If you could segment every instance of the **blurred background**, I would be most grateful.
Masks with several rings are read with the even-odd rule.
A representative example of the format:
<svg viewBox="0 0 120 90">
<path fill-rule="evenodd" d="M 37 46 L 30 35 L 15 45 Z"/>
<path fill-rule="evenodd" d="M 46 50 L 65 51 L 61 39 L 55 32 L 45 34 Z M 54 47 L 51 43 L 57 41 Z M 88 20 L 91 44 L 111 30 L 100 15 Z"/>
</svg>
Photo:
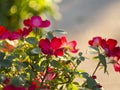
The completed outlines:
<svg viewBox="0 0 120 90">
<path fill-rule="evenodd" d="M 48 18 L 53 21 L 52 22 L 51 29 L 64 29 L 64 30 L 69 33 L 66 35 L 69 40 L 76 40 L 78 43 L 78 47 L 82 53 L 83 52 L 85 56 L 86 55 L 90 56 L 87 52 L 88 46 L 88 42 L 91 38 L 96 36 L 100 36 L 104 38 L 113 38 L 118 40 L 119 46 L 120 44 L 120 0 L 0 0 L 0 25 L 4 25 L 5 26 L 10 30 L 15 30 L 19 27 L 22 26 L 21 22 L 26 18 L 28 18 L 33 15 L 41 15 L 44 19 Z M 116 73 L 112 65 L 108 66 L 109 75 L 105 74 L 104 74 L 103 70 L 98 70 L 96 74 L 98 82 L 100 82 L 105 90 L 120 90 L 120 73 Z M 92 60 L 86 60 L 86 61 L 82 63 L 79 67 L 79 69 L 84 70 L 85 70 L 91 74 L 95 68 L 97 64 L 98 63 Z"/>
<path fill-rule="evenodd" d="M 63 1 L 59 4 L 60 12 L 62 15 L 62 19 L 59 21 L 54 21 L 54 28 L 61 28 L 68 32 L 67 37 L 71 40 L 77 40 L 78 44 L 78 48 L 85 54 L 83 55 L 90 57 L 91 55 L 87 53 L 88 47 L 88 41 L 92 38 L 96 36 L 100 36 L 104 38 L 112 38 L 117 39 L 120 46 L 120 0 L 61 0 Z M 120 90 L 120 73 L 116 73 L 112 65 L 108 65 L 108 69 L 109 75 L 105 74 L 104 74 L 103 70 L 98 70 L 96 73 L 98 82 L 100 82 L 105 90 Z M 98 63 L 92 60 L 86 60 L 86 61 L 82 63 L 79 67 L 79 69 L 83 69 L 90 73 L 91 74 L 95 68 L 97 64 Z"/>
<path fill-rule="evenodd" d="M 0 25 L 3 25 L 7 27 L 7 29 L 11 30 L 12 31 L 16 30 L 17 29 L 22 25 L 22 21 L 27 18 L 29 18 L 34 15 L 41 15 L 43 19 L 44 18 L 45 19 L 49 17 L 52 19 L 58 20 L 59 18 L 60 20 L 60 12 L 59 14 L 57 3 L 59 3 L 59 0 L 0 0 Z"/>
</svg>

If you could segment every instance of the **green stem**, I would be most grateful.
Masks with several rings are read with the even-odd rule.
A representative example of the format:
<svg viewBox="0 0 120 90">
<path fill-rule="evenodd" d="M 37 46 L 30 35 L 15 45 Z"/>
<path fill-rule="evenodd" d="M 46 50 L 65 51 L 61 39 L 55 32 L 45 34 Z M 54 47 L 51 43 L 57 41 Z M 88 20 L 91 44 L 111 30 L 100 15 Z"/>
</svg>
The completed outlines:
<svg viewBox="0 0 120 90">
<path fill-rule="evenodd" d="M 44 77 L 40 79 L 42 80 L 40 86 L 40 90 L 42 90 L 42 87 L 45 79 L 48 73 L 49 63 L 47 63 L 46 70 Z"/>
<path fill-rule="evenodd" d="M 92 75 L 93 76 L 96 72 L 99 67 L 101 62 L 99 61 Z"/>
<path fill-rule="evenodd" d="M 92 76 L 95 75 L 95 74 L 101 63 L 100 61 L 99 61 L 93 73 L 92 72 Z M 85 86 L 87 82 L 86 80 L 82 85 L 83 86 Z"/>
<path fill-rule="evenodd" d="M 35 28 L 35 36 L 37 39 L 38 32 L 38 28 Z"/>
<path fill-rule="evenodd" d="M 92 76 L 95 74 L 101 63 L 100 61 L 99 61 L 93 73 L 92 72 Z M 98 48 L 98 57 L 100 54 L 100 50 Z"/>
</svg>

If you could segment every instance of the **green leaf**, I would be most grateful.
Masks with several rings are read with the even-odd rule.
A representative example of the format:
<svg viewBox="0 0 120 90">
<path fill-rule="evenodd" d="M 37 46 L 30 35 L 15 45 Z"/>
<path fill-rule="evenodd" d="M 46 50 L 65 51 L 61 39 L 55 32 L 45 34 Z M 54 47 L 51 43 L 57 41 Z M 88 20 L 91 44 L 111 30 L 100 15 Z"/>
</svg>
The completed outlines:
<svg viewBox="0 0 120 90">
<path fill-rule="evenodd" d="M 96 56 L 92 58 L 95 60 L 99 58 L 100 57 Z"/>
<path fill-rule="evenodd" d="M 42 66 L 43 67 L 47 65 L 48 61 L 49 60 L 44 60 L 42 61 L 40 66 Z"/>
<path fill-rule="evenodd" d="M 106 60 L 104 55 L 100 54 L 99 55 L 99 59 L 102 64 L 104 67 L 104 74 L 107 70 L 107 65 Z"/>
<path fill-rule="evenodd" d="M 43 72 L 45 69 L 45 67 L 41 66 L 39 68 L 39 72 Z"/>
<path fill-rule="evenodd" d="M 94 85 L 95 87 L 97 83 L 96 82 L 93 78 L 89 77 L 88 79 L 87 77 L 87 84 L 89 88 L 93 89 Z"/>
<path fill-rule="evenodd" d="M 4 81 L 6 79 L 5 75 L 1 74 L 0 75 L 0 83 Z"/>
<path fill-rule="evenodd" d="M 25 78 L 22 76 L 15 76 L 11 79 L 11 83 L 16 86 L 20 86 L 24 84 L 25 82 Z"/>
<path fill-rule="evenodd" d="M 11 60 L 11 62 L 14 58 L 15 60 L 15 56 L 14 56 L 10 55 L 12 56 L 7 56 L 6 58 L 7 60 Z"/>
<path fill-rule="evenodd" d="M 90 46 L 90 48 L 94 50 L 99 51 L 98 47 Z"/>
<path fill-rule="evenodd" d="M 84 53 L 80 52 L 78 54 L 79 56 L 83 56 L 81 55 Z"/>
<path fill-rule="evenodd" d="M 79 83 L 78 82 L 74 82 L 72 83 L 79 86 Z"/>
<path fill-rule="evenodd" d="M 32 64 L 32 65 L 34 69 L 35 70 L 39 71 L 39 67 L 38 64 Z"/>
<path fill-rule="evenodd" d="M 71 57 L 71 61 L 72 59 L 73 61 L 79 58 L 75 57 Z"/>
<path fill-rule="evenodd" d="M 85 87 L 80 87 L 79 90 L 92 90 Z"/>
<path fill-rule="evenodd" d="M 9 60 L 4 60 L 0 62 L 2 67 L 10 67 L 12 64 L 13 63 Z"/>
<path fill-rule="evenodd" d="M 60 68 L 61 66 L 59 62 L 55 60 L 52 60 L 51 63 L 52 66 L 55 67 Z"/>
<path fill-rule="evenodd" d="M 72 83 L 71 83 L 67 85 L 67 89 L 70 90 L 79 90 L 78 86 Z"/>
<path fill-rule="evenodd" d="M 68 33 L 63 30 L 59 30 L 61 29 L 57 30 L 53 30 L 53 32 L 58 32 L 63 34 L 67 34 Z"/>
<path fill-rule="evenodd" d="M 31 50 L 31 53 L 34 54 L 39 54 L 41 52 L 40 48 L 35 48 Z"/>
<path fill-rule="evenodd" d="M 15 64 L 16 64 L 16 68 L 17 70 L 21 70 L 23 67 L 23 63 L 22 63 L 18 61 L 16 61 Z"/>
<path fill-rule="evenodd" d="M 89 74 L 85 72 L 82 72 L 81 75 L 82 77 L 87 79 L 89 76 Z"/>
<path fill-rule="evenodd" d="M 0 60 L 4 60 L 3 59 L 5 55 L 5 53 L 0 52 Z"/>
<path fill-rule="evenodd" d="M 85 57 L 81 56 L 80 59 L 82 61 L 86 60 L 85 59 Z"/>
<path fill-rule="evenodd" d="M 27 68 L 29 69 L 26 69 L 27 74 L 31 75 L 30 76 L 30 80 L 33 80 L 34 76 L 35 78 L 35 74 L 31 69 Z"/>
<path fill-rule="evenodd" d="M 81 60 L 77 59 L 76 63 L 77 63 L 78 66 L 81 62 Z"/>
<path fill-rule="evenodd" d="M 74 71 L 73 74 L 79 76 L 80 76 L 83 71 L 79 71 L 81 70 L 77 71 Z"/>
<path fill-rule="evenodd" d="M 29 64 L 29 62 L 25 61 L 26 62 L 21 62 L 23 63 L 23 67 L 26 68 Z"/>
<path fill-rule="evenodd" d="M 35 45 L 39 42 L 38 41 L 35 37 L 29 37 L 25 39 L 27 42 L 33 45 Z"/>
<path fill-rule="evenodd" d="M 99 50 L 98 47 L 96 47 L 90 46 L 88 50 L 87 51 L 88 53 L 93 54 L 98 54 Z"/>
<path fill-rule="evenodd" d="M 47 32 L 47 38 L 51 40 L 54 36 L 53 37 L 53 32 L 49 31 L 51 32 Z"/>
</svg>

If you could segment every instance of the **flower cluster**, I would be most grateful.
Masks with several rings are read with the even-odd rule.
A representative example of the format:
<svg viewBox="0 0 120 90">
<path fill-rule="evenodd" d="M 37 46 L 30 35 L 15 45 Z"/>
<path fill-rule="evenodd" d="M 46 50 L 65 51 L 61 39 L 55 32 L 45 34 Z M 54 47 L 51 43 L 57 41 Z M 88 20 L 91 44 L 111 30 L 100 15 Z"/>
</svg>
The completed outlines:
<svg viewBox="0 0 120 90">
<path fill-rule="evenodd" d="M 43 29 L 49 27 L 51 23 L 50 22 L 49 20 L 44 20 L 39 16 L 32 16 L 31 18 L 24 20 L 23 24 L 23 29 L 19 29 L 15 31 L 11 32 L 4 27 L 5 26 L 0 26 L 0 79 L 0 89 L 5 90 L 77 90 L 80 88 L 87 90 L 87 89 L 94 90 L 102 90 L 102 86 L 96 80 L 96 75 L 95 77 L 96 70 L 101 66 L 105 67 L 104 68 L 104 72 L 108 71 L 107 70 L 107 58 L 112 58 L 113 60 L 112 64 L 114 65 L 115 71 L 120 72 L 120 66 L 119 62 L 120 56 L 120 47 L 115 45 L 117 45 L 117 41 L 113 39 L 107 39 L 109 40 L 104 39 L 101 37 L 95 37 L 91 40 L 89 42 L 90 47 L 95 50 L 96 54 L 98 55 L 94 58 L 99 60 L 98 64 L 92 75 L 91 75 L 86 72 L 82 70 L 79 70 L 78 67 L 82 61 L 83 62 L 86 58 L 83 56 L 82 52 L 79 52 L 79 49 L 76 48 L 77 43 L 75 40 L 69 41 L 66 40 L 68 39 L 64 36 L 58 37 L 54 36 L 54 32 L 62 33 L 65 31 L 59 30 L 54 30 L 50 31 Z M 83 82 L 78 82 L 73 79 L 77 78 L 83 78 Z M 76 55 L 73 54 L 78 54 Z"/>
<path fill-rule="evenodd" d="M 51 41 L 46 38 L 45 39 L 41 39 L 39 43 L 39 47 L 40 47 L 43 53 L 49 56 L 49 55 L 62 56 L 64 55 L 64 50 L 67 49 L 71 52 L 75 53 L 79 50 L 77 49 L 76 48 L 76 41 L 72 41 L 68 43 L 67 42 L 65 37 L 58 38 L 54 37 L 53 37 Z"/>
<path fill-rule="evenodd" d="M 47 20 L 45 21 L 42 20 L 41 17 L 37 16 L 33 16 L 32 18 L 31 16 L 31 19 L 24 20 L 24 25 L 26 26 L 22 29 L 19 29 L 13 32 L 11 32 L 4 27 L 2 26 L 0 26 L 0 33 L 1 31 L 0 36 L 0 40 L 8 39 L 11 40 L 15 40 L 23 38 L 27 36 L 28 34 L 29 36 L 29 34 L 32 30 L 34 28 L 40 27 L 38 28 L 48 27 L 50 25 L 50 21 Z"/>
<path fill-rule="evenodd" d="M 93 39 L 89 41 L 89 44 L 93 47 L 99 47 L 103 49 L 104 51 L 105 56 L 111 58 L 109 57 L 113 58 L 113 60 L 114 68 L 116 72 L 120 72 L 120 66 L 119 62 L 120 56 L 120 47 L 119 46 L 115 46 L 117 45 L 117 41 L 115 39 L 111 39 L 111 38 L 107 40 L 102 38 L 103 37 L 94 37 Z"/>
</svg>

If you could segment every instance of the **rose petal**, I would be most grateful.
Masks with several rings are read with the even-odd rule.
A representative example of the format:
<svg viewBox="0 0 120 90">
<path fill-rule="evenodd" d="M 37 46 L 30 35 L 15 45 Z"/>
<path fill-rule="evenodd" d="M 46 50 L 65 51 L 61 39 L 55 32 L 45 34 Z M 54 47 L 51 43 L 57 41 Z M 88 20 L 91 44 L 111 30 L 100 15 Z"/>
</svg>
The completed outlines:
<svg viewBox="0 0 120 90">
<path fill-rule="evenodd" d="M 56 49 L 60 48 L 61 44 L 62 46 L 61 39 L 59 38 L 54 37 L 51 41 L 50 47 L 52 48 L 50 49 L 56 50 Z"/>
<path fill-rule="evenodd" d="M 38 27 L 49 27 L 50 25 L 50 21 L 48 20 L 44 20 L 46 21 L 42 21 L 42 24 Z"/>
<path fill-rule="evenodd" d="M 40 16 L 32 16 L 31 19 L 31 23 L 32 27 L 37 27 L 41 26 L 42 22 L 42 20 Z"/>
</svg>

